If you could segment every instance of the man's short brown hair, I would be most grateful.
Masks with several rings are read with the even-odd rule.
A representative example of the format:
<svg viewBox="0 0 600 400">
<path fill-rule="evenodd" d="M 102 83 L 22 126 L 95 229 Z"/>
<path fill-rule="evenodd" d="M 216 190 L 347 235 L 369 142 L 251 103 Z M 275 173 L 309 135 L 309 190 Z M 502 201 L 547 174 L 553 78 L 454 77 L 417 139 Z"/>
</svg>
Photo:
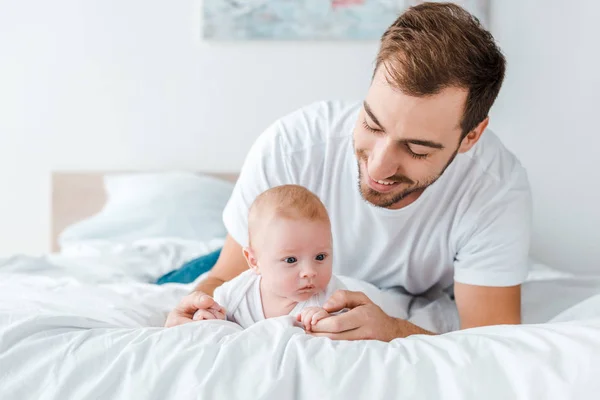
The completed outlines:
<svg viewBox="0 0 600 400">
<path fill-rule="evenodd" d="M 424 96 L 433 95 L 448 87 L 458 87 L 469 89 L 465 109 L 461 123 L 462 137 L 464 137 L 486 118 L 500 90 L 505 74 L 506 62 L 492 35 L 482 27 L 478 19 L 459 6 L 451 3 L 425 3 L 410 8 L 399 17 L 382 36 L 380 49 L 377 57 L 375 72 L 382 65 L 386 70 L 389 84 L 407 94 L 413 96 Z"/>
</svg>

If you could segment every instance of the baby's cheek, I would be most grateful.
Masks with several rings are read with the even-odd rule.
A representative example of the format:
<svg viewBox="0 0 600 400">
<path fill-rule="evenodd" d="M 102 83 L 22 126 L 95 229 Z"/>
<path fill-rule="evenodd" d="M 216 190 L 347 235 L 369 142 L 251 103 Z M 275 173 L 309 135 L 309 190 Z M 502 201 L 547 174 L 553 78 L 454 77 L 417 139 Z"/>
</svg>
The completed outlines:
<svg viewBox="0 0 600 400">
<path fill-rule="evenodd" d="M 280 287 L 287 293 L 295 292 L 297 290 L 297 286 L 296 275 L 288 272 L 286 273 L 281 274 Z"/>
<path fill-rule="evenodd" d="M 329 283 L 331 279 L 332 275 L 331 273 L 327 274 L 322 274 L 319 279 L 320 279 L 319 286 L 323 288 L 323 289 L 326 288 Z"/>
</svg>

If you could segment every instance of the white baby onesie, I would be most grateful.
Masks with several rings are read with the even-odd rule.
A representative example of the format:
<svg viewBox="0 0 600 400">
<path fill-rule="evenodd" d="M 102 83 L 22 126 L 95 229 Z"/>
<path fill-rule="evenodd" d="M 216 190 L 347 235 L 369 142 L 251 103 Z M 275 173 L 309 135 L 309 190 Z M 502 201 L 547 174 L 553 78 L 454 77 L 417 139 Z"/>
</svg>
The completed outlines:
<svg viewBox="0 0 600 400">
<path fill-rule="evenodd" d="M 262 304 L 260 292 L 260 282 L 261 276 L 251 270 L 247 270 L 235 278 L 225 283 L 214 291 L 214 300 L 226 309 L 226 316 L 228 320 L 237 323 L 244 329 L 255 323 L 265 319 Z M 338 289 L 345 289 L 345 287 L 336 276 L 333 275 L 325 291 L 314 295 L 306 301 L 298 303 L 289 314 L 294 317 L 298 314 L 305 308 L 314 306 L 321 307 L 330 296 Z"/>
</svg>

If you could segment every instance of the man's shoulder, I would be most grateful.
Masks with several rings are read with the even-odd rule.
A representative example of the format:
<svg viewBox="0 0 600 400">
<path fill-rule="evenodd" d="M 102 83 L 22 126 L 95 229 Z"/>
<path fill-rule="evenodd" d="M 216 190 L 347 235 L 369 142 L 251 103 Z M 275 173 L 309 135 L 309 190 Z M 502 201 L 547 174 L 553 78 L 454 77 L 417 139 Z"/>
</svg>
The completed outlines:
<svg viewBox="0 0 600 400">
<path fill-rule="evenodd" d="M 462 212 L 458 213 L 464 217 L 469 230 L 480 223 L 476 222 L 481 218 L 494 218 L 505 210 L 528 210 L 531 202 L 531 191 L 526 171 L 516 156 L 504 146 L 499 137 L 492 132 L 488 130 L 484 134 L 477 145 L 461 157 L 454 179 L 450 179 L 450 185 L 454 185 L 455 198 L 459 201 Z"/>
<path fill-rule="evenodd" d="M 263 134 L 261 139 L 272 144 L 277 143 L 279 149 L 286 153 L 301 151 L 319 145 L 325 145 L 332 141 L 336 141 L 340 139 L 351 137 L 360 102 L 333 100 L 315 102 L 302 107 L 280 118 Z"/>
<path fill-rule="evenodd" d="M 469 165 L 468 169 L 473 178 L 479 181 L 484 182 L 491 186 L 505 186 L 507 183 L 526 180 L 527 176 L 525 169 L 515 154 L 508 149 L 494 132 L 488 129 L 484 133 L 481 139 L 471 151 L 467 152 L 464 156 Z"/>
<path fill-rule="evenodd" d="M 341 122 L 345 122 L 348 118 L 358 111 L 360 107 L 360 102 L 356 101 L 338 100 L 322 100 L 310 103 L 295 110 L 282 117 L 279 121 L 286 123 L 290 122 L 295 123 L 300 120 L 309 121 L 314 121 L 320 124 L 325 124 L 334 125 Z"/>
</svg>

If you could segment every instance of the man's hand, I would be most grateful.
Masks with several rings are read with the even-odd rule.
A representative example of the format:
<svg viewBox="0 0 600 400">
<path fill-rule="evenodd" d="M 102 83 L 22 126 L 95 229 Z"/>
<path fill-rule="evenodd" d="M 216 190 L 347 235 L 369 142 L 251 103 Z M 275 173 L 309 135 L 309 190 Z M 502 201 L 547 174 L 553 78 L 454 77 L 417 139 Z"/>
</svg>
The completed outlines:
<svg viewBox="0 0 600 400">
<path fill-rule="evenodd" d="M 364 293 L 344 290 L 337 290 L 323 306 L 327 312 L 332 313 L 348 308 L 348 312 L 321 320 L 312 326 L 313 336 L 325 336 L 335 340 L 378 340 L 387 342 L 397 338 L 402 338 L 414 334 L 433 334 L 407 321 L 391 317 L 369 299 Z"/>
<path fill-rule="evenodd" d="M 297 321 L 302 323 L 304 326 L 306 331 L 309 332 L 311 331 L 313 326 L 321 320 L 330 316 L 328 312 L 324 309 L 320 307 L 307 307 L 301 311 L 301 313 L 297 315 Z"/>
<path fill-rule="evenodd" d="M 165 323 L 165 327 L 171 327 L 191 322 L 195 320 L 210 319 L 225 319 L 225 309 L 218 304 L 212 297 L 200 291 L 196 291 L 184 297 L 173 311 L 170 312 Z"/>
</svg>

